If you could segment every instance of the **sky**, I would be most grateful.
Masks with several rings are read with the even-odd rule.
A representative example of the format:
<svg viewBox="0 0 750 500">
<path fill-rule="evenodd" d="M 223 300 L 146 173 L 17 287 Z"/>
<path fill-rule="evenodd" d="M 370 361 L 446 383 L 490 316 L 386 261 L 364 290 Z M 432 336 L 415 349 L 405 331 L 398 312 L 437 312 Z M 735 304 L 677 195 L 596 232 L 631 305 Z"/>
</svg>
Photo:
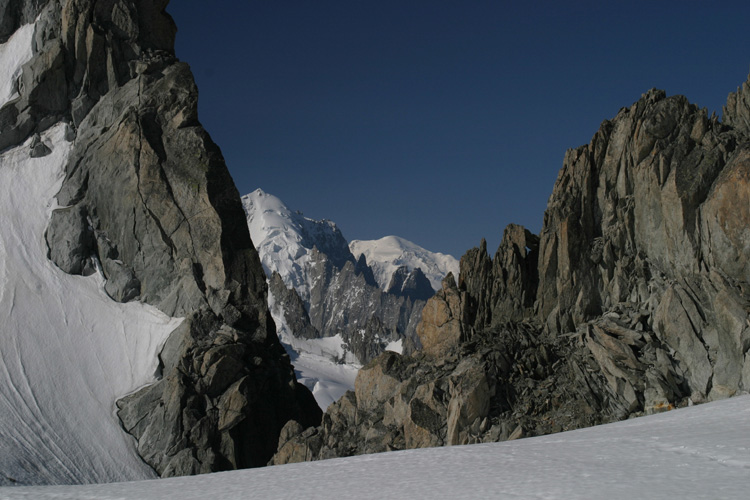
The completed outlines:
<svg viewBox="0 0 750 500">
<path fill-rule="evenodd" d="M 178 25 L 176 55 L 191 65 L 199 90 L 199 118 L 221 149 L 241 195 L 260 187 L 311 218 L 335 220 L 347 239 L 376 239 L 393 233 L 431 250 L 459 256 L 485 238 L 493 254 L 508 223 L 522 224 L 537 234 L 541 229 L 544 211 L 566 150 L 588 143 L 601 124 L 653 87 L 688 96 L 690 101 L 719 114 L 727 96 L 746 80 L 750 66 L 750 2 L 535 1 L 367 0 L 219 0 L 212 2 L 172 1 L 167 9 Z"/>
</svg>

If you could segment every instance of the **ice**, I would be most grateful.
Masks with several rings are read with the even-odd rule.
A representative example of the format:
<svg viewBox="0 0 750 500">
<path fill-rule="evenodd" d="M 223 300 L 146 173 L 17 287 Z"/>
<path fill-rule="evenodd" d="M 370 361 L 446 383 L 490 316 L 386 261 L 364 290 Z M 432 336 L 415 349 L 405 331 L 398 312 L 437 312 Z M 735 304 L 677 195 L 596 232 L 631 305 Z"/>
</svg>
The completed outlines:
<svg viewBox="0 0 750 500">
<path fill-rule="evenodd" d="M 102 276 L 83 277 L 66 275 L 46 258 L 47 250 L 44 235 L 64 174 L 64 167 L 71 145 L 65 141 L 65 125 L 57 125 L 41 136 L 53 152 L 44 158 L 29 158 L 29 143 L 0 154 L 0 326 L 0 484 L 80 483 L 153 478 L 155 473 L 137 456 L 133 440 L 123 431 L 115 414 L 115 400 L 154 380 L 157 368 L 157 353 L 167 336 L 180 322 L 140 303 L 118 304 L 105 295 Z"/>
<path fill-rule="evenodd" d="M 323 357 L 314 355 L 301 350 L 293 358 L 293 363 L 298 381 L 304 384 L 311 390 L 318 405 L 325 411 L 329 405 L 341 398 L 348 390 L 354 390 L 354 384 L 359 367 L 351 364 L 337 363 Z"/>
<path fill-rule="evenodd" d="M 385 348 L 386 351 L 390 351 L 395 352 L 399 354 L 403 354 L 403 339 L 398 339 L 400 340 L 389 342 Z"/>
<path fill-rule="evenodd" d="M 195 500 L 208 498 L 319 499 L 343 498 L 374 499 L 444 499 L 479 498 L 588 500 L 592 499 L 625 500 L 644 497 L 651 500 L 698 499 L 746 499 L 750 485 L 750 395 L 603 426 L 541 437 L 501 443 L 412 450 L 180 478 L 117 484 L 65 487 L 0 489 L 0 498 L 47 500 L 109 500 Z"/>
</svg>

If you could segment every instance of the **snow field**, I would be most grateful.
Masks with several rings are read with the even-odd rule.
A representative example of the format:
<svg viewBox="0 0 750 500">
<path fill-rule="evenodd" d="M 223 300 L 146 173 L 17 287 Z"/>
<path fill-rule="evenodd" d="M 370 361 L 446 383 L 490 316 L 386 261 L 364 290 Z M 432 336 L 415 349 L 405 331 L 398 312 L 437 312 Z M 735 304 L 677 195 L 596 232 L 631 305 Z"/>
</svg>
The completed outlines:
<svg viewBox="0 0 750 500">
<path fill-rule="evenodd" d="M 155 473 L 137 456 L 134 440 L 123 431 L 115 414 L 115 400 L 155 380 L 158 361 L 156 356 L 166 338 L 181 320 L 169 318 L 155 309 L 139 303 L 119 304 L 110 299 L 103 290 L 104 279 L 98 275 L 85 278 L 65 274 L 46 258 L 47 248 L 44 235 L 64 174 L 64 168 L 71 146 L 64 138 L 66 125 L 60 124 L 43 134 L 42 139 L 53 151 L 49 156 L 34 159 L 29 157 L 29 142 L 0 154 L 0 339 L 0 484 L 86 483 L 151 478 Z"/>
<path fill-rule="evenodd" d="M 287 287 L 294 288 L 304 302 L 309 300 L 312 285 L 309 281 L 307 271 L 310 265 L 310 250 L 303 245 L 303 234 L 314 231 L 314 222 L 297 213 L 290 211 L 279 198 L 258 189 L 242 198 L 247 216 L 251 238 L 261 258 L 261 263 L 269 279 L 274 271 L 279 273 Z"/>
<path fill-rule="evenodd" d="M 251 498 L 328 500 L 332 498 L 389 499 L 476 499 L 480 498 L 586 500 L 594 499 L 625 500 L 644 498 L 655 500 L 694 499 L 746 499 L 750 485 L 750 396 L 739 397 L 612 424 L 547 436 L 502 443 L 412 450 L 180 478 L 105 485 L 0 489 L 0 499 L 71 500 L 195 500 L 208 498 L 237 499 Z"/>
<path fill-rule="evenodd" d="M 406 266 L 410 270 L 419 267 L 429 280 L 434 290 L 440 291 L 442 280 L 449 272 L 453 272 L 454 277 L 458 278 L 459 262 L 453 256 L 429 251 L 414 243 L 396 236 L 387 236 L 377 240 L 354 240 L 350 242 L 350 250 L 357 259 L 364 254 L 374 273 L 376 280 L 384 291 L 388 286 L 393 273 L 401 266 Z"/>
</svg>

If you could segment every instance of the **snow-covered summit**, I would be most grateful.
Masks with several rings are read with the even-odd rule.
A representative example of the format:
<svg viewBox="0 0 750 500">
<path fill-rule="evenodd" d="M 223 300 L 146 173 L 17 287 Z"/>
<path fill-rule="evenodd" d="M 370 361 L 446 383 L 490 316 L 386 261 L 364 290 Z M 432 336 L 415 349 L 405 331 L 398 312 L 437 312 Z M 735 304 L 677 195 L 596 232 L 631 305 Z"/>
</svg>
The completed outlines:
<svg viewBox="0 0 750 500">
<path fill-rule="evenodd" d="M 342 266 L 347 260 L 353 260 L 347 242 L 334 222 L 323 220 L 316 220 L 305 217 L 299 212 L 290 210 L 279 198 L 260 189 L 242 197 L 252 240 L 260 256 L 265 272 L 269 278 L 274 271 L 279 273 L 288 287 L 293 287 L 304 301 L 309 300 L 311 286 L 307 274 L 310 258 L 313 247 L 324 253 L 335 265 Z"/>
<path fill-rule="evenodd" d="M 387 289 L 394 272 L 401 266 L 405 266 L 410 270 L 420 268 L 430 281 L 434 290 L 440 290 L 442 280 L 450 271 L 458 277 L 459 263 L 453 256 L 429 251 L 414 243 L 397 236 L 387 236 L 377 240 L 354 240 L 349 244 L 349 248 L 356 258 L 365 255 L 367 262 L 373 270 L 376 280 L 382 289 Z"/>
</svg>

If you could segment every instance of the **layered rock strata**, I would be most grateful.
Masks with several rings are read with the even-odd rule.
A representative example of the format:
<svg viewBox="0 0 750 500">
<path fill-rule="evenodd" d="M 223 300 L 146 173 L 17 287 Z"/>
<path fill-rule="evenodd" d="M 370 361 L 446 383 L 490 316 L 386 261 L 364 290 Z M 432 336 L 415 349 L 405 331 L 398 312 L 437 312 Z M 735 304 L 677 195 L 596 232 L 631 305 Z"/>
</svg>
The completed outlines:
<svg viewBox="0 0 750 500">
<path fill-rule="evenodd" d="M 117 402 L 123 427 L 137 438 L 140 455 L 161 475 L 185 474 L 259 465 L 271 458 L 281 428 L 292 418 L 309 426 L 320 416 L 310 393 L 296 382 L 291 365 L 278 341 L 267 307 L 265 276 L 250 238 L 241 202 L 219 150 L 197 119 L 197 91 L 189 67 L 174 57 L 175 24 L 165 10 L 168 1 L 119 0 L 13 1 L 1 2 L 0 37 L 5 38 L 23 24 L 36 20 L 32 59 L 24 65 L 18 87 L 19 96 L 0 109 L 0 149 L 16 144 L 62 120 L 70 123 L 74 142 L 58 202 L 64 208 L 54 211 L 46 236 L 50 258 L 65 272 L 85 275 L 100 271 L 107 280 L 105 290 L 116 301 L 142 300 L 173 316 L 186 316 L 183 325 L 171 335 L 161 355 L 162 369 L 160 382 Z M 32 143 L 32 154 L 45 155 L 42 145 Z"/>
</svg>

